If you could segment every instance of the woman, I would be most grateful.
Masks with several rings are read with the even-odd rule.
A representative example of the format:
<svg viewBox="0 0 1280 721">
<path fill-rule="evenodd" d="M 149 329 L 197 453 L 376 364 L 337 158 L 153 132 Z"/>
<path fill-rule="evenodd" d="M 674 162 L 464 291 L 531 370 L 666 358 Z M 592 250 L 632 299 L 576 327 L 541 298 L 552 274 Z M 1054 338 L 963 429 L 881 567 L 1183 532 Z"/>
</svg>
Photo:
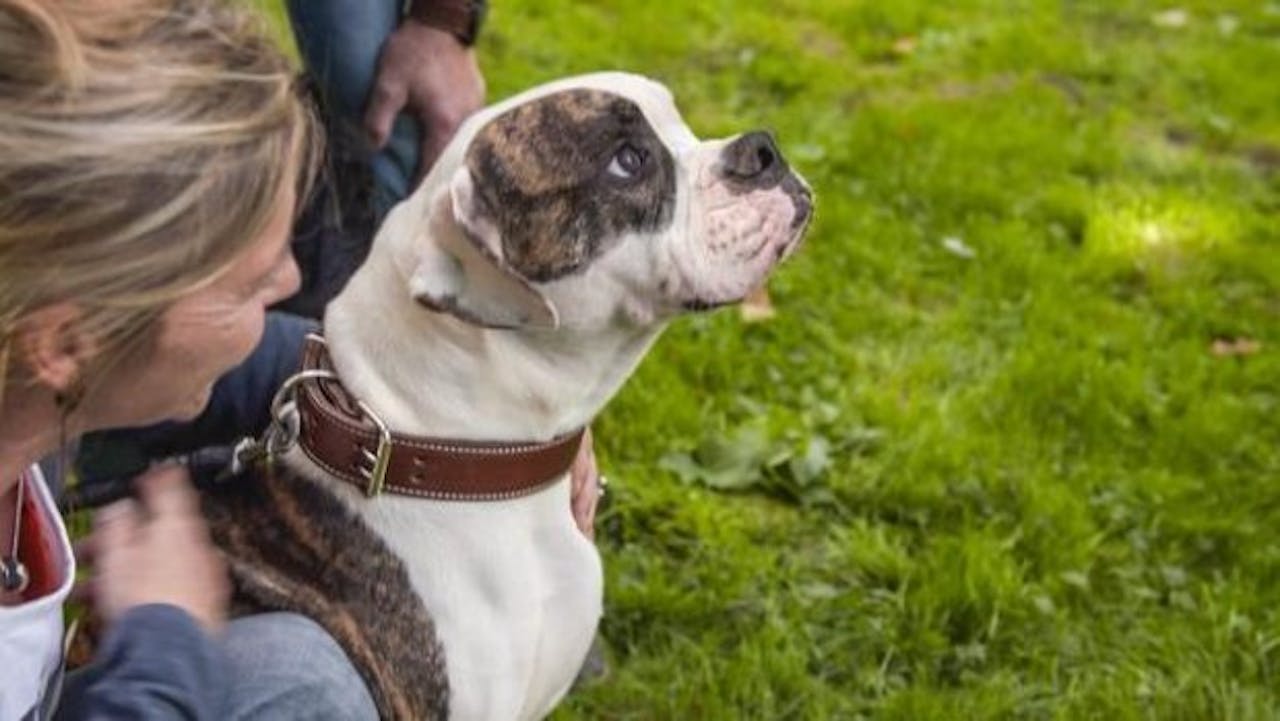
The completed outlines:
<svg viewBox="0 0 1280 721">
<path fill-rule="evenodd" d="M 72 588 L 76 563 L 37 461 L 65 455 L 69 439 L 90 430 L 193 417 L 203 408 L 213 381 L 248 355 L 261 335 L 265 307 L 295 291 L 299 276 L 287 243 L 295 206 L 312 179 L 318 140 L 312 115 L 295 93 L 292 69 L 239 10 L 201 0 L 0 0 L 0 721 L 47 717 L 58 699 L 63 604 Z M 228 582 L 198 514 L 198 502 L 180 471 L 162 468 L 139 479 L 139 500 L 119 503 L 99 514 L 84 552 L 94 568 L 88 589 L 108 631 L 95 665 L 62 695 L 61 718 L 371 718 L 367 693 L 332 640 L 303 618 L 277 615 L 226 624 Z M 291 675 L 299 657 L 308 665 Z"/>
</svg>

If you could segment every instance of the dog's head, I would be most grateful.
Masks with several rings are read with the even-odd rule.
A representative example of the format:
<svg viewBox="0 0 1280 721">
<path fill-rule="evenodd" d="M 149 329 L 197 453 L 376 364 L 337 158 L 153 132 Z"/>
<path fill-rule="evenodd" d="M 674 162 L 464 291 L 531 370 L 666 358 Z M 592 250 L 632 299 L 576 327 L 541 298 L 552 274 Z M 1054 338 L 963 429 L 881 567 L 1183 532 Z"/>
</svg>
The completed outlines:
<svg viewBox="0 0 1280 721">
<path fill-rule="evenodd" d="M 724 140 L 700 141 L 683 122 L 666 87 L 645 78 L 619 72 L 571 78 L 530 90 L 478 113 L 463 125 L 418 193 L 427 194 L 414 212 L 427 214 L 413 221 L 429 231 L 412 275 L 411 291 L 420 303 L 477 325 L 502 328 L 561 326 L 588 329 L 614 324 L 651 325 L 686 310 L 701 310 L 739 301 L 797 246 L 812 214 L 812 194 L 803 180 L 787 165 L 770 134 L 757 131 Z"/>
</svg>

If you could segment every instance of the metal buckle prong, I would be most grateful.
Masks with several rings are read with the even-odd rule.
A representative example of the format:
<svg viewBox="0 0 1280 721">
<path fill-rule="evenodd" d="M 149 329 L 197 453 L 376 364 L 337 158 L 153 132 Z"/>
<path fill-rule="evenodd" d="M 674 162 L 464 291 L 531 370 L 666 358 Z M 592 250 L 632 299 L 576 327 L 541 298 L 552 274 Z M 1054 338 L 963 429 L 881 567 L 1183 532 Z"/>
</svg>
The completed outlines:
<svg viewBox="0 0 1280 721">
<path fill-rule="evenodd" d="M 365 489 L 366 496 L 372 498 L 382 493 L 389 464 L 392 447 L 392 435 L 387 425 L 364 401 L 356 401 L 365 416 L 369 418 L 377 428 L 378 434 L 378 444 L 375 451 L 371 451 L 366 448 L 361 448 L 362 455 L 372 465 L 368 468 L 358 468 L 359 472 L 368 482 Z"/>
</svg>

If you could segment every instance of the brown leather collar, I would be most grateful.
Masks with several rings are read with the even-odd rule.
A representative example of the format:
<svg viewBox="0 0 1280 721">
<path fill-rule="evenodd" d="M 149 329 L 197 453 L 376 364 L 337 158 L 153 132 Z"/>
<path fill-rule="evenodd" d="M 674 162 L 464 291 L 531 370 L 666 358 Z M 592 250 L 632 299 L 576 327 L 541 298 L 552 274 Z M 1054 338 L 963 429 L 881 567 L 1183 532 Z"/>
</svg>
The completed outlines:
<svg viewBox="0 0 1280 721">
<path fill-rule="evenodd" d="M 556 480 L 570 468 L 581 442 L 583 429 L 545 442 L 518 443 L 465 441 L 405 436 L 389 432 L 367 407 L 348 393 L 334 373 L 323 338 L 311 334 L 304 345 L 303 371 L 326 377 L 307 378 L 299 383 L 297 394 L 299 417 L 299 444 L 307 456 L 325 470 L 372 496 L 386 492 L 439 500 L 504 500 L 529 494 Z"/>
</svg>

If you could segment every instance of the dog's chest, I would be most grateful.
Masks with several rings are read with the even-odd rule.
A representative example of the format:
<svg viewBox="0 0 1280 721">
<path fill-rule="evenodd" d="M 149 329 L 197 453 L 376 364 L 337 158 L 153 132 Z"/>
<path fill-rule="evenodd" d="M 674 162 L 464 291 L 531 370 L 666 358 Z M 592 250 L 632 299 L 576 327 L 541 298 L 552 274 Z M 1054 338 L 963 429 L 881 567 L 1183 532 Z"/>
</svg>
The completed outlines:
<svg viewBox="0 0 1280 721">
<path fill-rule="evenodd" d="M 544 717 L 569 688 L 587 652 L 601 613 L 603 581 L 600 560 L 594 547 L 578 530 L 571 517 L 568 478 L 532 495 L 502 502 L 441 502 L 387 495 L 359 505 L 359 513 L 405 563 L 412 583 L 435 622 L 444 650 L 450 689 L 451 719 L 531 719 Z"/>
</svg>

